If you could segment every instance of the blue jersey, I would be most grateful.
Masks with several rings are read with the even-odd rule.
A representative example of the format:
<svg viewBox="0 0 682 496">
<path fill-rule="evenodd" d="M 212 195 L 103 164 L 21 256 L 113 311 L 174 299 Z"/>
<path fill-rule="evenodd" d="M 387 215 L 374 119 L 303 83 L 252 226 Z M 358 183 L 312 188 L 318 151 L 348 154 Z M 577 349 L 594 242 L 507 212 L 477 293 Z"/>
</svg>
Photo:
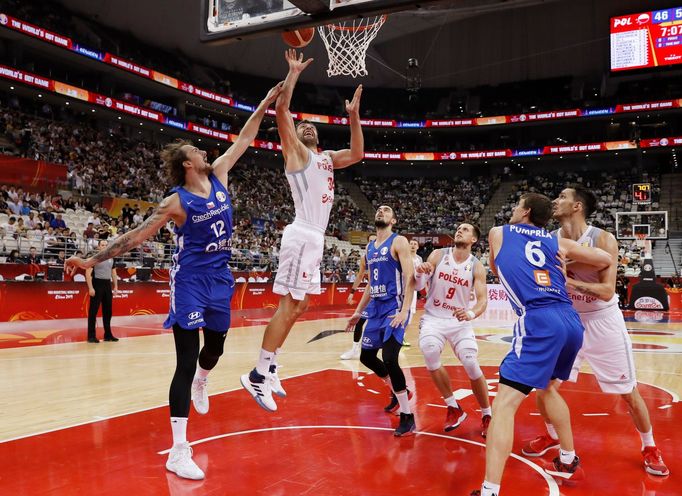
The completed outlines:
<svg viewBox="0 0 682 496">
<path fill-rule="evenodd" d="M 177 187 L 171 190 L 179 195 L 181 204 L 187 215 L 185 223 L 181 226 L 176 226 L 174 232 L 176 239 L 176 248 L 173 257 L 173 274 L 181 274 L 187 272 L 204 272 L 227 269 L 231 254 L 231 238 L 233 229 L 232 218 L 232 205 L 228 190 L 213 173 L 209 177 L 212 187 L 208 199 L 191 193 L 182 187 Z"/>
<path fill-rule="evenodd" d="M 500 280 L 507 291 L 512 305 L 518 315 L 524 314 L 527 307 L 536 308 L 558 303 L 572 304 L 566 290 L 565 276 L 558 267 L 559 263 L 557 256 L 559 248 L 558 240 L 547 230 L 530 225 L 520 224 L 503 225 L 503 242 L 500 251 L 494 258 Z"/>
<path fill-rule="evenodd" d="M 366 255 L 367 268 L 369 276 L 369 284 L 370 296 L 372 300 L 387 301 L 396 301 L 400 309 L 403 296 L 402 273 L 402 268 L 399 261 L 394 258 L 391 253 L 391 246 L 398 234 L 394 233 L 379 246 L 376 246 L 376 241 L 371 241 L 368 245 Z"/>
</svg>

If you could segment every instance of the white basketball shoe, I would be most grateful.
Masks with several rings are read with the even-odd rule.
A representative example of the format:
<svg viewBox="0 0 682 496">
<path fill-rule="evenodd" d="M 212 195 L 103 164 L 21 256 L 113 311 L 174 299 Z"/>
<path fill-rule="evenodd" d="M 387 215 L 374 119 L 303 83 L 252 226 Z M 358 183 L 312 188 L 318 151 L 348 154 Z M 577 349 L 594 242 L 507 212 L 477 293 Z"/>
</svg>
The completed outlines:
<svg viewBox="0 0 682 496">
<path fill-rule="evenodd" d="M 200 414 L 206 414 L 209 409 L 209 401 L 207 391 L 207 379 L 202 379 L 195 377 L 192 383 L 191 392 L 191 399 L 195 410 Z"/>
<path fill-rule="evenodd" d="M 180 477 L 188 479 L 197 480 L 204 479 L 205 475 L 203 471 L 196 465 L 192 458 L 192 449 L 187 442 L 174 446 L 169 453 L 168 459 L 166 463 L 167 470 L 175 473 Z"/>
<path fill-rule="evenodd" d="M 268 411 L 273 412 L 277 410 L 277 406 L 272 396 L 272 392 L 271 380 L 260 374 L 254 368 L 249 374 L 245 374 L 240 377 L 240 381 L 245 390 L 247 390 L 252 396 L 259 406 Z"/>
</svg>

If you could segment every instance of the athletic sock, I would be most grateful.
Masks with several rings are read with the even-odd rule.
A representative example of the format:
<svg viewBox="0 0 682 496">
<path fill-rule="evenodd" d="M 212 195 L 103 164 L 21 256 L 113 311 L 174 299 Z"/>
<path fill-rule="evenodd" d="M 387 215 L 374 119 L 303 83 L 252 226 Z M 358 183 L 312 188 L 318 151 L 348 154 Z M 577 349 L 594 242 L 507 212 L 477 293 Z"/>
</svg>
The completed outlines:
<svg viewBox="0 0 682 496">
<path fill-rule="evenodd" d="M 458 408 L 458 404 L 454 397 L 454 395 L 452 395 L 447 398 L 444 398 L 444 403 L 445 401 L 446 405 L 454 408 Z"/>
<path fill-rule="evenodd" d="M 560 449 L 560 459 L 561 463 L 568 465 L 572 464 L 576 456 L 574 451 L 566 451 L 562 449 Z"/>
<path fill-rule="evenodd" d="M 210 372 L 210 370 L 203 369 L 202 367 L 198 366 L 197 367 L 195 377 L 196 378 L 206 381 L 207 377 Z"/>
<path fill-rule="evenodd" d="M 481 413 L 482 417 L 487 415 L 488 416 L 492 416 L 492 407 L 486 407 L 488 408 L 483 408 L 481 409 Z"/>
<path fill-rule="evenodd" d="M 558 435 L 554 427 L 551 423 L 545 423 L 547 432 L 550 437 L 554 440 L 558 440 Z"/>
<path fill-rule="evenodd" d="M 279 355 L 281 351 L 281 347 L 279 347 L 275 350 L 272 362 L 273 365 L 277 366 L 278 362 L 278 355 Z"/>
<path fill-rule="evenodd" d="M 275 353 L 268 351 L 264 349 L 261 349 L 258 361 L 256 367 L 256 371 L 261 375 L 266 377 L 269 372 L 270 365 L 274 362 L 273 361 Z"/>
<path fill-rule="evenodd" d="M 481 496 L 498 496 L 500 491 L 500 484 L 494 484 L 487 481 L 484 481 L 481 487 Z"/>
<path fill-rule="evenodd" d="M 173 447 L 187 442 L 186 436 L 187 424 L 188 419 L 181 417 L 171 417 L 171 424 L 173 439 Z"/>
<path fill-rule="evenodd" d="M 644 433 L 638 431 L 639 434 L 642 442 L 642 450 L 647 447 L 650 447 L 655 446 L 655 443 L 653 435 L 653 428 L 651 428 L 648 432 Z"/>
<path fill-rule="evenodd" d="M 411 413 L 408 396 L 407 390 L 403 391 L 395 394 L 398 400 L 400 413 L 410 414 Z"/>
</svg>

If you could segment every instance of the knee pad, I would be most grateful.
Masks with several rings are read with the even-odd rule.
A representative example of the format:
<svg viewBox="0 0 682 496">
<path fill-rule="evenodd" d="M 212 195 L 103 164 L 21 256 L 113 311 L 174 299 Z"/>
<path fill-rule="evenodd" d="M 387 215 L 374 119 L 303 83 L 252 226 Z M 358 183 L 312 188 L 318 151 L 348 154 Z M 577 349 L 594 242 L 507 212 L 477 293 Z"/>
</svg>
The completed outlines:
<svg viewBox="0 0 682 496">
<path fill-rule="evenodd" d="M 478 361 L 478 354 L 477 350 L 469 348 L 465 348 L 458 352 L 458 357 L 464 368 L 470 380 L 475 380 L 480 378 L 483 374 Z"/>
<path fill-rule="evenodd" d="M 426 366 L 429 371 L 434 371 L 440 368 L 442 364 L 441 361 L 442 347 L 440 342 L 436 339 L 424 338 L 419 341 L 419 345 L 424 357 Z"/>
</svg>

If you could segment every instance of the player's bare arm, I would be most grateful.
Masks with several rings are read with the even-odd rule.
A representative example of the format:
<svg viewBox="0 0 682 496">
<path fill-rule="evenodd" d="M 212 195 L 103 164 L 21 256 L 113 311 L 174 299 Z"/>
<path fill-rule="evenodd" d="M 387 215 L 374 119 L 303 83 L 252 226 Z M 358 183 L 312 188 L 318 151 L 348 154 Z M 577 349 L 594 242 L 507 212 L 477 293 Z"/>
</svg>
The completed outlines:
<svg viewBox="0 0 682 496">
<path fill-rule="evenodd" d="M 488 236 L 489 240 L 489 258 L 488 262 L 491 272 L 497 277 L 497 269 L 495 265 L 495 259 L 496 253 L 498 253 L 502 245 L 503 236 L 502 235 L 502 227 L 498 226 L 491 229 Z"/>
<path fill-rule="evenodd" d="M 443 249 L 438 249 L 432 251 L 426 261 L 416 266 L 414 273 L 415 285 L 415 289 L 419 291 L 423 290 L 427 285 L 435 269 L 443 258 Z"/>
<path fill-rule="evenodd" d="M 615 293 L 617 274 L 618 244 L 614 236 L 610 233 L 604 231 L 599 238 L 597 242 L 597 247 L 609 253 L 612 259 L 612 263 L 606 268 L 599 271 L 599 282 L 595 283 L 584 282 L 576 280 L 570 277 L 570 271 L 574 264 L 568 266 L 567 286 L 571 289 L 583 294 L 595 297 L 604 301 L 608 301 L 612 299 Z"/>
<path fill-rule="evenodd" d="M 303 70 L 309 66 L 313 59 L 303 60 L 303 54 L 297 54 L 296 50 L 290 49 L 285 52 L 285 58 L 289 66 L 289 70 L 279 95 L 276 102 L 276 120 L 284 158 L 287 171 L 291 172 L 299 170 L 303 168 L 308 158 L 308 150 L 304 144 L 300 141 L 297 135 L 295 125 L 289 109 L 294 88 L 299 77 Z"/>
<path fill-rule="evenodd" d="M 600 270 L 607 268 L 615 261 L 612 255 L 600 248 L 585 247 L 572 240 L 561 238 L 559 241 L 559 248 L 568 259 L 590 265 Z"/>
<path fill-rule="evenodd" d="M 454 314 L 459 321 L 468 321 L 473 320 L 484 313 L 487 307 L 488 297 L 486 279 L 486 270 L 482 263 L 478 261 L 474 265 L 473 289 L 476 296 L 476 304 L 470 309 L 457 308 Z"/>
<path fill-rule="evenodd" d="M 393 319 L 389 325 L 392 327 L 399 327 L 407 321 L 414 293 L 414 268 L 408 240 L 403 236 L 397 236 L 394 241 L 391 248 L 392 254 L 399 260 L 403 274 L 404 285 L 403 293 L 404 297 L 402 307 L 397 315 Z"/>
<path fill-rule="evenodd" d="M 230 146 L 226 152 L 215 160 L 212 165 L 214 173 L 225 186 L 227 183 L 227 174 L 240 158 L 257 136 L 260 125 L 267 109 L 278 97 L 284 83 L 280 82 L 275 87 L 271 88 L 266 96 L 260 103 L 256 109 L 246 122 L 234 143 Z"/>
<path fill-rule="evenodd" d="M 360 102 L 363 88 L 360 84 L 357 88 L 351 101 L 345 100 L 346 111 L 349 113 L 351 138 L 350 149 L 346 149 L 335 151 L 330 151 L 329 153 L 332 159 L 334 168 L 338 169 L 347 167 L 361 161 L 364 157 L 364 138 L 362 130 L 359 112 L 360 108 Z"/>
<path fill-rule="evenodd" d="M 347 304 L 350 305 L 352 304 L 353 294 L 357 289 L 362 282 L 362 280 L 365 274 L 366 268 L 365 258 L 364 256 L 360 258 L 359 268 L 357 272 L 356 271 L 356 276 L 355 280 L 352 285 L 350 293 L 347 299 Z"/>
<path fill-rule="evenodd" d="M 136 247 L 153 235 L 171 219 L 178 225 L 184 224 L 186 215 L 180 203 L 179 197 L 176 193 L 164 199 L 151 216 L 138 227 L 122 235 L 109 244 L 107 248 L 86 259 L 73 256 L 66 260 L 65 267 L 68 274 L 73 274 L 77 268 L 87 269 L 101 262 L 127 252 Z"/>
<path fill-rule="evenodd" d="M 346 329 L 348 332 L 352 331 L 359 320 L 363 311 L 367 306 L 369 302 L 370 298 L 370 288 L 369 283 L 361 298 L 353 314 L 349 320 Z M 363 261 L 364 263 L 364 256 Z"/>
</svg>

